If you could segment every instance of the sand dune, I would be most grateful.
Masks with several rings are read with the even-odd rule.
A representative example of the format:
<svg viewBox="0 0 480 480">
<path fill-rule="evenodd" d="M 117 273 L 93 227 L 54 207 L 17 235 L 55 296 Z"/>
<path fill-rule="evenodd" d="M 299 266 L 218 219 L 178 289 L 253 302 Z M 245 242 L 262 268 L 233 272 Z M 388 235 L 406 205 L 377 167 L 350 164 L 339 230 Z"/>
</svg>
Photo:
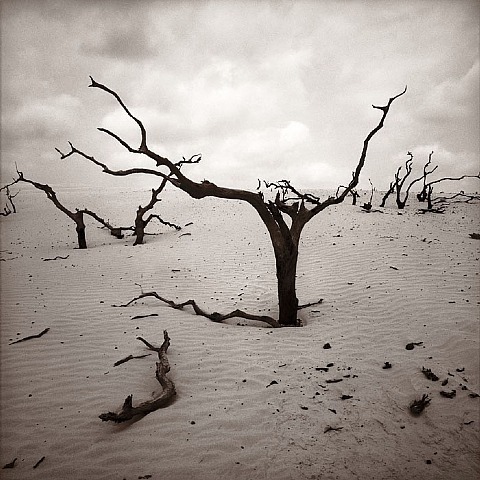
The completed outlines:
<svg viewBox="0 0 480 480">
<path fill-rule="evenodd" d="M 134 247 L 132 238 L 116 239 L 90 222 L 87 229 L 88 250 L 77 251 L 74 226 L 38 192 L 23 188 L 17 199 L 18 213 L 1 219 L 1 467 L 17 458 L 14 468 L 1 470 L 4 479 L 231 479 L 475 479 L 480 475 L 479 442 L 479 408 L 480 378 L 479 355 L 479 242 L 468 235 L 480 231 L 479 205 L 451 204 L 444 215 L 417 215 L 413 204 L 401 214 L 392 207 L 370 215 L 347 203 L 329 209 L 308 224 L 303 235 L 298 272 L 298 294 L 301 304 L 324 298 L 322 304 L 301 311 L 304 328 L 275 329 L 235 319 L 221 325 L 148 299 L 126 308 L 114 308 L 144 291 L 154 290 L 166 297 L 182 301 L 193 298 L 207 310 L 226 312 L 238 307 L 253 313 L 276 315 L 276 287 L 273 255 L 265 229 L 250 206 L 213 199 L 194 201 L 178 193 L 168 191 L 156 210 L 169 220 L 185 226 L 180 232 L 161 225 L 149 229 L 159 234 L 147 237 L 145 245 Z M 97 415 L 120 407 L 127 394 L 133 394 L 135 402 L 146 400 L 161 388 L 155 378 L 155 354 L 114 366 L 123 357 L 150 353 L 136 336 L 160 345 L 166 328 L 172 341 L 168 354 L 178 395 L 171 405 L 125 426 L 102 423 Z M 71 207 L 89 207 L 116 224 L 130 224 L 136 206 L 147 198 L 146 192 L 62 190 Z M 411 416 L 408 405 L 427 392 L 432 402 L 419 417 Z M 43 337 L 10 345 L 14 341 L 47 328 L 51 329 Z M 429 381 L 422 372 L 422 366 L 438 374 L 439 381 Z M 441 396 L 440 391 L 457 391 L 454 399 Z M 409 351 L 404 347 L 411 342 L 422 343 Z M 381 368 L 390 361 L 392 369 Z"/>
</svg>

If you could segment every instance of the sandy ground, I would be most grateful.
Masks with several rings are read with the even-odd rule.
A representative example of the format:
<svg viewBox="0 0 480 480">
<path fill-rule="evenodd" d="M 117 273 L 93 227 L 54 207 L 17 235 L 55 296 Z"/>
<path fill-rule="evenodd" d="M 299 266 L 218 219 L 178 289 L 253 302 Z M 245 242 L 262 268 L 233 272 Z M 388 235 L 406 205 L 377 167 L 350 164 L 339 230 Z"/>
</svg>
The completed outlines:
<svg viewBox="0 0 480 480">
<path fill-rule="evenodd" d="M 133 247 L 131 237 L 119 241 L 90 222 L 87 231 L 88 250 L 77 250 L 74 227 L 41 193 L 25 187 L 15 201 L 20 212 L 1 219 L 1 467 L 17 458 L 14 468 L 1 469 L 1 479 L 169 479 L 173 480 L 334 479 L 476 479 L 480 475 L 479 384 L 479 242 L 468 235 L 480 231 L 479 205 L 452 204 L 444 215 L 418 215 L 413 205 L 400 214 L 393 206 L 369 215 L 348 202 L 323 212 L 307 225 L 302 238 L 298 275 L 298 294 L 301 304 L 324 298 L 323 304 L 300 311 L 305 327 L 281 329 L 236 320 L 220 325 L 149 299 L 126 308 L 111 307 L 151 289 L 166 297 L 183 301 L 192 297 L 207 310 L 226 312 L 238 307 L 253 313 L 276 314 L 276 289 L 273 256 L 266 231 L 251 206 L 213 199 L 194 201 L 179 193 L 167 192 L 155 211 L 181 225 L 194 222 L 177 232 L 164 226 L 153 227 L 145 245 Z M 165 328 L 172 339 L 168 355 L 178 395 L 171 405 L 125 426 L 103 422 L 97 416 L 119 408 L 129 393 L 135 402 L 146 400 L 161 389 L 155 378 L 155 354 L 114 366 L 123 357 L 150 353 L 136 336 L 160 346 Z M 89 207 L 116 224 L 131 224 L 136 206 L 148 200 L 148 192 L 102 191 L 71 189 L 58 192 L 70 207 Z M 427 393 L 432 401 L 419 417 L 410 414 L 409 403 Z M 50 329 L 44 336 L 12 345 L 16 340 L 45 330 Z M 432 382 L 422 372 L 422 367 L 431 369 L 440 379 Z M 440 396 L 441 391 L 456 392 L 454 399 Z M 405 348 L 409 342 L 423 342 L 410 351 Z"/>
</svg>

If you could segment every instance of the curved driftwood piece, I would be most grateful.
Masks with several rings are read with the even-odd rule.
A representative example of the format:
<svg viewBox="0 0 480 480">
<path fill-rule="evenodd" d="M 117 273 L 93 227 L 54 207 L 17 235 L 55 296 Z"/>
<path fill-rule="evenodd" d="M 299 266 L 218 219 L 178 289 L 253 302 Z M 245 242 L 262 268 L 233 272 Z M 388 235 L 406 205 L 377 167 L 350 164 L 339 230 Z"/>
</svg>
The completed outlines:
<svg viewBox="0 0 480 480">
<path fill-rule="evenodd" d="M 188 300 L 182 303 L 176 303 L 161 296 L 154 291 L 150 292 L 145 292 L 134 298 L 125 304 L 117 305 L 112 305 L 115 307 L 127 307 L 139 300 L 146 297 L 153 297 L 175 309 L 182 310 L 187 306 L 191 306 L 193 309 L 196 315 L 202 316 L 216 323 L 221 323 L 226 320 L 235 317 L 258 321 L 266 323 L 275 329 L 283 326 L 280 323 L 272 317 L 259 315 L 250 314 L 238 309 L 226 314 L 221 314 L 217 312 L 209 313 L 200 308 L 194 300 Z"/>
<path fill-rule="evenodd" d="M 103 421 L 112 421 L 116 423 L 121 423 L 130 420 L 136 416 L 142 415 L 143 416 L 168 405 L 176 394 L 174 382 L 165 375 L 171 370 L 167 356 L 167 351 L 170 344 L 170 339 L 166 330 L 164 330 L 164 341 L 160 347 L 155 347 L 141 337 L 136 338 L 143 342 L 149 349 L 158 353 L 159 360 L 156 364 L 156 377 L 163 389 L 159 396 L 151 400 L 142 403 L 135 407 L 132 404 L 133 395 L 129 395 L 125 400 L 121 410 L 117 413 L 111 412 L 103 413 L 98 417 Z"/>
</svg>

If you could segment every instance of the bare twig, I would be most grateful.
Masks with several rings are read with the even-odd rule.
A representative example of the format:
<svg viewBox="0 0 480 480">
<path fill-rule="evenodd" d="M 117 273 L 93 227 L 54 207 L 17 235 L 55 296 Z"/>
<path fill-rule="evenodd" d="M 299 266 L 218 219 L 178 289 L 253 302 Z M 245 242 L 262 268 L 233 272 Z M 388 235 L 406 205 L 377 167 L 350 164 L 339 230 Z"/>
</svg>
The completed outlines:
<svg viewBox="0 0 480 480">
<path fill-rule="evenodd" d="M 60 259 L 61 259 L 65 260 L 69 258 L 69 255 L 64 256 L 66 257 L 58 256 L 57 256 L 53 258 L 47 258 L 41 259 L 44 261 L 54 261 Z"/>
<path fill-rule="evenodd" d="M 51 329 L 47 328 L 38 334 L 33 335 L 25 337 L 10 343 L 9 345 L 11 345 L 22 342 L 32 339 L 39 338 L 45 334 Z"/>
<path fill-rule="evenodd" d="M 114 363 L 114 367 L 118 366 L 129 361 L 133 359 L 139 359 L 144 358 L 151 355 L 152 354 L 144 354 L 146 355 L 142 355 L 136 356 L 130 355 Z"/>
</svg>

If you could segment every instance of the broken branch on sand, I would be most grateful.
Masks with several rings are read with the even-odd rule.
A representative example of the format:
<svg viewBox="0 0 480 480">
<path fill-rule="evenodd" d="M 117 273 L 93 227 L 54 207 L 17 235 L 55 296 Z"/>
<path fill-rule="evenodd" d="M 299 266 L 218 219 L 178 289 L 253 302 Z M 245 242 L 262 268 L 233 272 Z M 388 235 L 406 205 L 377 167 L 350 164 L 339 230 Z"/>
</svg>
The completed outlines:
<svg viewBox="0 0 480 480">
<path fill-rule="evenodd" d="M 139 359 L 147 357 L 145 356 L 150 356 L 150 354 L 144 354 L 146 355 L 142 355 L 136 356 L 130 355 L 114 363 L 114 367 L 118 366 L 129 361 L 133 359 Z"/>
<path fill-rule="evenodd" d="M 53 258 L 45 258 L 41 260 L 46 261 L 54 261 L 60 259 L 61 259 L 65 260 L 69 258 L 69 255 L 64 256 L 66 257 L 60 256 L 59 255 Z"/>
<path fill-rule="evenodd" d="M 145 292 L 134 298 L 125 304 L 117 305 L 112 305 L 115 307 L 126 307 L 139 300 L 146 297 L 154 297 L 170 306 L 172 308 L 182 310 L 187 306 L 191 306 L 193 309 L 196 315 L 202 316 L 209 319 L 214 322 L 220 323 L 228 319 L 236 317 L 263 322 L 274 328 L 278 328 L 282 326 L 278 321 L 273 318 L 268 316 L 256 315 L 250 314 L 238 309 L 226 314 L 221 314 L 217 312 L 208 313 L 201 309 L 193 299 L 182 303 L 176 303 L 173 301 L 162 297 L 154 291 L 150 292 Z"/>
<path fill-rule="evenodd" d="M 129 395 L 125 400 L 123 405 L 119 413 L 109 412 L 101 414 L 99 417 L 102 421 L 112 421 L 116 423 L 121 423 L 130 420 L 134 417 L 140 415 L 146 415 L 160 408 L 167 406 L 176 393 L 174 382 L 169 379 L 166 375 L 170 370 L 169 362 L 166 354 L 170 343 L 170 339 L 166 330 L 164 332 L 164 341 L 160 347 L 155 347 L 141 337 L 136 338 L 143 342 L 149 349 L 158 352 L 159 361 L 156 364 L 156 377 L 163 389 L 160 395 L 153 399 L 142 403 L 133 408 L 132 401 L 133 395 Z"/>
<path fill-rule="evenodd" d="M 28 336 L 15 341 L 9 344 L 10 345 L 11 345 L 22 342 L 32 339 L 37 338 L 39 338 L 45 334 L 51 329 L 47 328 L 38 334 Z"/>
<path fill-rule="evenodd" d="M 313 306 L 315 306 L 323 303 L 323 299 L 321 299 L 315 302 L 311 302 L 306 304 L 298 305 L 297 310 L 299 310 Z"/>
</svg>

